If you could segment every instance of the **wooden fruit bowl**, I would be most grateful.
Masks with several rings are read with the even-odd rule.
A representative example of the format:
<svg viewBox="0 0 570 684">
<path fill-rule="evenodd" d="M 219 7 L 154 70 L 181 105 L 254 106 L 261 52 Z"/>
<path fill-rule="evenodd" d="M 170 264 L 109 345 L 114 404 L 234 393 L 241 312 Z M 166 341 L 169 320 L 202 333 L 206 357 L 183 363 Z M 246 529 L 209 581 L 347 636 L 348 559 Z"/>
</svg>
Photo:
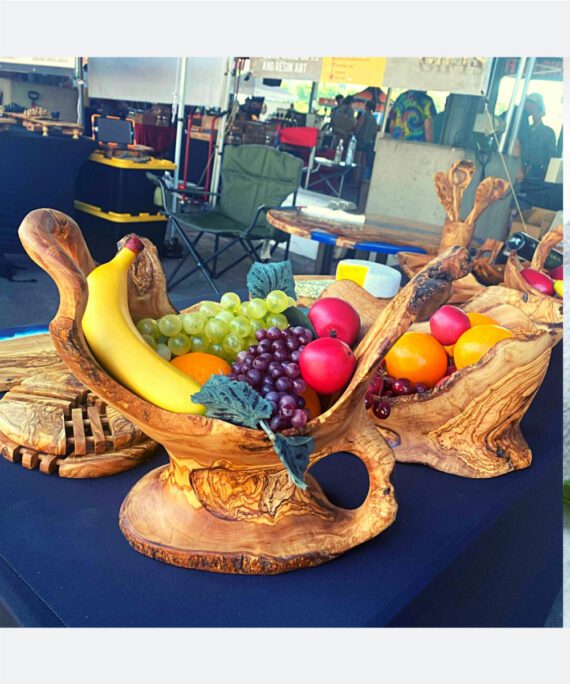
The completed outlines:
<svg viewBox="0 0 570 684">
<path fill-rule="evenodd" d="M 111 378 L 93 356 L 82 333 L 81 322 L 88 296 L 86 275 L 95 267 L 76 222 L 58 211 L 40 209 L 26 216 L 18 232 L 28 255 L 54 278 L 60 293 L 60 307 L 49 327 L 56 349 L 70 370 L 106 403 L 120 411 L 149 436 L 166 447 L 171 463 L 148 474 L 135 485 L 120 508 L 120 528 L 132 546 L 140 552 L 173 565 L 229 573 L 271 574 L 323 563 L 382 532 L 394 521 L 397 507 L 390 477 L 395 461 L 393 451 L 380 436 L 364 410 L 365 391 L 383 356 L 438 292 L 470 269 L 467 250 L 455 247 L 436 259 L 386 306 L 357 348 L 358 366 L 350 383 L 333 407 L 308 423 L 302 433 L 313 437 L 316 445 L 308 467 L 332 453 L 346 450 L 357 455 L 367 467 L 370 485 L 364 504 L 352 511 L 332 506 L 315 480 L 307 474 L 308 489 L 302 490 L 292 485 L 267 436 L 262 431 L 247 429 L 203 416 L 170 413 L 145 401 Z M 145 316 L 157 317 L 174 310 L 167 297 L 164 276 L 154 246 L 144 238 L 145 248 L 131 268 L 130 311 L 135 320 Z"/>
<path fill-rule="evenodd" d="M 557 323 L 561 324 L 563 320 L 563 304 L 560 298 L 542 294 L 533 287 L 522 277 L 521 272 L 523 267 L 516 253 L 511 251 L 505 268 L 504 279 L 504 284 L 508 287 L 540 299 L 542 303 L 539 317 L 533 315 L 532 319 L 539 323 L 544 322 Z M 539 271 L 544 271 L 544 264 L 550 252 L 563 238 L 563 226 L 559 225 L 547 233 L 541 240 L 533 256 L 530 267 Z"/>
<path fill-rule="evenodd" d="M 375 419 L 381 433 L 393 448 L 398 462 L 422 463 L 445 472 L 471 478 L 489 478 L 527 467 L 531 464 L 532 454 L 520 430 L 520 422 L 541 384 L 547 369 L 552 348 L 561 337 L 561 324 L 536 325 L 530 318 L 543 304 L 538 297 L 532 297 L 504 287 L 490 287 L 461 307 L 466 311 L 487 314 L 515 333 L 515 337 L 500 341 L 478 363 L 457 371 L 446 381 L 428 393 L 387 399 L 392 409 L 387 420 Z M 429 323 L 420 323 L 410 329 L 429 333 Z"/>
</svg>

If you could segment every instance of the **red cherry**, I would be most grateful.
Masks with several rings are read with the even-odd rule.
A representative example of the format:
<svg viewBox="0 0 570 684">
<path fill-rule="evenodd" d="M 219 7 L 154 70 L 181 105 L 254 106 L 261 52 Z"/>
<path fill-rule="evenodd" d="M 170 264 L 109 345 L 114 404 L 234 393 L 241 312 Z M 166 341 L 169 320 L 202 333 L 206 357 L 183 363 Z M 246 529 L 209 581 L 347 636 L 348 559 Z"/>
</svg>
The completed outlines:
<svg viewBox="0 0 570 684">
<path fill-rule="evenodd" d="M 392 387 L 393 394 L 402 395 L 408 395 L 414 393 L 414 385 L 409 379 L 403 378 L 398 379 L 394 380 Z"/>
<path fill-rule="evenodd" d="M 390 413 L 390 407 L 389 403 L 385 402 L 377 402 L 373 408 L 373 412 L 376 417 L 380 419 L 385 419 L 389 417 Z"/>
</svg>

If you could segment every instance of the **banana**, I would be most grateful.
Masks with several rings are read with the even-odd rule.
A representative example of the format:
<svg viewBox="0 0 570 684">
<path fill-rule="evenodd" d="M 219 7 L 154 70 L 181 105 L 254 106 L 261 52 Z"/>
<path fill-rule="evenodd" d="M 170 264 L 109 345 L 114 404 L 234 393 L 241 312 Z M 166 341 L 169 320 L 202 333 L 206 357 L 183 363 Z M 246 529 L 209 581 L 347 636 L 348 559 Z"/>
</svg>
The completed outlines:
<svg viewBox="0 0 570 684">
<path fill-rule="evenodd" d="M 204 407 L 191 401 L 191 396 L 201 388 L 198 383 L 157 354 L 144 340 L 131 319 L 128 307 L 128 269 L 144 246 L 138 238 L 130 238 L 112 260 L 95 268 L 87 277 L 89 291 L 87 304 L 82 323 L 84 335 L 94 355 L 104 368 L 118 381 L 142 398 L 159 407 L 177 413 L 205 414 Z"/>
</svg>

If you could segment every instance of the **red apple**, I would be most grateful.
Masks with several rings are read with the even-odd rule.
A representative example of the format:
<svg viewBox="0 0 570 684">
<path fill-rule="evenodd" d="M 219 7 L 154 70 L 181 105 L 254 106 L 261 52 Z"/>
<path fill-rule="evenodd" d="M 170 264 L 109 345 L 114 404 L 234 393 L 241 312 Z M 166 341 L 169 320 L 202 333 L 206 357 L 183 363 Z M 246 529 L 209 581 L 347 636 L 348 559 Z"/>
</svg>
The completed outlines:
<svg viewBox="0 0 570 684">
<path fill-rule="evenodd" d="M 521 271 L 521 275 L 527 283 L 543 294 L 553 296 L 554 292 L 553 280 L 549 276 L 534 269 L 528 268 L 523 268 Z"/>
<path fill-rule="evenodd" d="M 430 330 L 432 335 L 443 345 L 451 345 L 455 344 L 461 335 L 472 326 L 466 313 L 457 307 L 452 305 L 444 305 L 433 314 L 430 319 Z"/>
<path fill-rule="evenodd" d="M 561 265 L 551 269 L 548 273 L 548 274 L 552 279 L 553 280 L 563 280 L 563 266 Z"/>
<path fill-rule="evenodd" d="M 300 354 L 299 363 L 301 374 L 307 385 L 320 394 L 327 395 L 332 394 L 344 388 L 350 380 L 356 367 L 356 360 L 352 351 L 348 345 L 340 339 L 331 337 L 321 337 L 307 344 Z"/>
<path fill-rule="evenodd" d="M 360 317 L 357 311 L 347 302 L 338 298 L 326 297 L 316 301 L 309 310 L 308 315 L 318 337 L 334 337 L 344 342 L 351 346 L 356 340 L 360 331 Z"/>
</svg>

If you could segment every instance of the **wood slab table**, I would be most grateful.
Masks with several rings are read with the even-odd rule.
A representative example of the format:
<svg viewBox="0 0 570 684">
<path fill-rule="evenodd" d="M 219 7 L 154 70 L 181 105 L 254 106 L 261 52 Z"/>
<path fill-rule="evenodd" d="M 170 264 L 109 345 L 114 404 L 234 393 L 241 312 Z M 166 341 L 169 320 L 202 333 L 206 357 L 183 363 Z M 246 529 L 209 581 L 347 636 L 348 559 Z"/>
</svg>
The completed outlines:
<svg viewBox="0 0 570 684">
<path fill-rule="evenodd" d="M 267 221 L 276 228 L 292 235 L 317 241 L 324 245 L 323 259 L 317 261 L 315 273 L 330 273 L 334 246 L 383 254 L 395 254 L 401 251 L 436 254 L 441 237 L 441 227 L 434 225 L 393 217 L 374 215 L 366 216 L 364 224 L 328 220 L 304 215 L 300 209 L 289 210 L 273 209 L 267 212 Z"/>
</svg>

